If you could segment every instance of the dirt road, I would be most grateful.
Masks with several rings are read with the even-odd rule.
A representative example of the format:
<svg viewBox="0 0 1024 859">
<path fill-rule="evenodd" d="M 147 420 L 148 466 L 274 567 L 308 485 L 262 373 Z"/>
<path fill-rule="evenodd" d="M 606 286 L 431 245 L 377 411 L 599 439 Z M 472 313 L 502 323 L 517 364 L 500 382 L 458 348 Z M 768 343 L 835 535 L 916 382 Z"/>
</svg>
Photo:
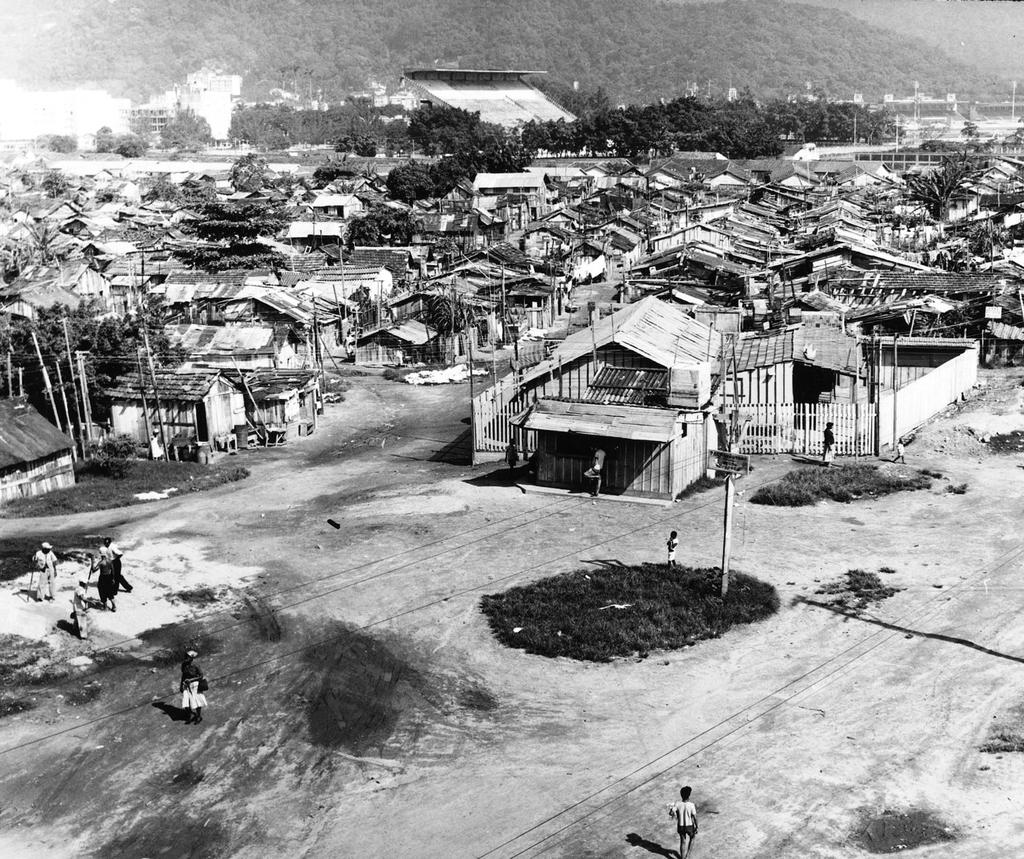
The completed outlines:
<svg viewBox="0 0 1024 859">
<path fill-rule="evenodd" d="M 939 452 L 964 416 L 952 415 L 907 452 L 910 462 L 946 473 L 929 492 L 787 511 L 746 504 L 749 489 L 790 467 L 783 459 L 759 461 L 736 510 L 735 565 L 776 584 L 786 604 L 773 620 L 684 651 L 603 665 L 548 660 L 497 646 L 477 609 L 479 594 L 578 566 L 655 558 L 669 529 L 680 531 L 682 564 L 717 563 L 721 496 L 716 490 L 664 508 L 518 493 L 493 465 L 474 469 L 458 464 L 466 388 L 419 389 L 360 378 L 319 434 L 299 445 L 253 457 L 253 477 L 210 493 L 62 522 L 0 521 L 0 540 L 115 533 L 127 548 L 141 586 L 123 602 L 132 616 L 123 629 L 101 628 L 97 652 L 64 642 L 61 657 L 90 656 L 92 663 L 36 683 L 36 708 L 0 720 L 0 854 L 16 856 L 645 856 L 674 845 L 665 807 L 681 783 L 693 784 L 702 824 L 693 856 L 856 857 L 867 824 L 886 810 L 927 810 L 956 837 L 961 857 L 1024 853 L 1024 832 L 1011 805 L 1024 761 L 977 751 L 992 723 L 1021 701 L 1024 625 L 1018 619 L 1021 498 L 1019 456 Z M 857 619 L 811 603 L 819 583 L 853 568 L 893 568 L 885 579 L 904 591 Z M 178 682 L 173 650 L 195 640 L 212 687 L 204 725 L 185 726 L 165 707 Z M 205 588 L 216 596 L 208 606 L 178 601 L 172 624 L 130 639 L 147 628 L 143 599 L 159 617 L 173 595 Z M 951 847 L 937 844 L 912 855 L 937 856 Z M 949 483 L 968 482 L 966 495 L 947 494 Z"/>
</svg>

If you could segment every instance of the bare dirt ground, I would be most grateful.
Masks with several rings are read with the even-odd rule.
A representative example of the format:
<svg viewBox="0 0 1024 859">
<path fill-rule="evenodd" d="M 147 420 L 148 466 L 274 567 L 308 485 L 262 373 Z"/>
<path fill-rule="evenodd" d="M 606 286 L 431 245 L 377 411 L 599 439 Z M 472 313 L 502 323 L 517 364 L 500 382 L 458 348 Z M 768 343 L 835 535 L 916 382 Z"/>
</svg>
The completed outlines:
<svg viewBox="0 0 1024 859">
<path fill-rule="evenodd" d="M 331 407 L 321 433 L 292 447 L 248 457 L 249 480 L 190 497 L 58 521 L 0 520 L 0 555 L 17 556 L 38 539 L 51 538 L 59 548 L 88 548 L 99 534 L 113 533 L 127 551 L 125 572 L 137 590 L 118 599 L 118 615 L 94 614 L 97 637 L 86 645 L 53 628 L 68 608 L 26 603 L 17 575 L 0 583 L 0 619 L 49 649 L 3 640 L 3 695 L 30 706 L 0 717 L 0 855 L 17 857 L 522 856 L 604 857 L 666 855 L 675 845 L 666 808 L 681 784 L 692 784 L 702 821 L 692 857 L 848 857 L 926 839 L 911 855 L 1012 856 L 1024 853 L 1024 825 L 1015 810 L 1024 757 L 980 753 L 992 724 L 1003 723 L 1024 699 L 1024 622 L 1019 620 L 1023 458 L 981 441 L 996 416 L 999 433 L 1023 427 L 1019 370 L 988 374 L 986 393 L 923 430 L 907 449 L 908 463 L 943 473 L 931 490 L 795 510 L 746 504 L 751 489 L 790 468 L 788 458 L 762 459 L 741 485 L 734 537 L 734 566 L 774 583 L 785 607 L 769 621 L 678 652 L 597 665 L 534 657 L 495 643 L 477 606 L 481 594 L 581 566 L 659 559 L 668 530 L 680 531 L 680 564 L 704 567 L 718 563 L 722 490 L 711 490 L 665 508 L 521 492 L 507 485 L 498 465 L 466 467 L 467 386 L 420 389 L 357 377 L 345 403 Z M 814 592 L 854 567 L 877 571 L 898 593 L 854 615 L 828 607 Z M 202 726 L 176 722 L 177 653 L 194 642 L 212 685 Z M 944 487 L 967 482 L 963 496 Z"/>
</svg>

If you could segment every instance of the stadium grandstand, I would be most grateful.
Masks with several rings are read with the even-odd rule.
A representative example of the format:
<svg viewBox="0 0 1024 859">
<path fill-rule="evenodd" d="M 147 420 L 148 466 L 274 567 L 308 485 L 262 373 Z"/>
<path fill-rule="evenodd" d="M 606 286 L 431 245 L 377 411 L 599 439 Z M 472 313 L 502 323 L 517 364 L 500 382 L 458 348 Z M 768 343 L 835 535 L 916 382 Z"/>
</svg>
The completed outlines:
<svg viewBox="0 0 1024 859">
<path fill-rule="evenodd" d="M 482 121 L 510 128 L 532 121 L 563 120 L 571 123 L 576 117 L 559 106 L 541 91 L 524 80 L 524 76 L 546 74 L 545 72 L 513 70 L 409 69 L 403 73 L 403 85 L 416 92 L 422 103 L 458 108 L 471 112 L 478 112 Z"/>
</svg>

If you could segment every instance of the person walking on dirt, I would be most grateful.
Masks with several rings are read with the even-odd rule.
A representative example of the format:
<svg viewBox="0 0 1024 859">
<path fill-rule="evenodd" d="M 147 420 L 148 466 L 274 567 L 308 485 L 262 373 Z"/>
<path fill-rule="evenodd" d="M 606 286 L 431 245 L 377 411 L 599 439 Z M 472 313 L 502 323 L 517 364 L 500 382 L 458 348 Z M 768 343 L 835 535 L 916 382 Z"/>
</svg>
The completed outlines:
<svg viewBox="0 0 1024 859">
<path fill-rule="evenodd" d="M 80 581 L 76 589 L 72 600 L 73 614 L 75 621 L 77 635 L 80 640 L 87 640 L 89 637 L 89 628 L 88 617 L 89 605 L 86 590 L 86 583 Z"/>
<path fill-rule="evenodd" d="M 835 438 L 832 428 L 834 423 L 828 421 L 823 433 L 823 451 L 822 460 L 827 466 L 831 466 L 835 456 L 834 452 Z"/>
<path fill-rule="evenodd" d="M 592 497 L 597 497 L 600 491 L 602 479 L 602 471 L 606 456 L 605 451 L 600 448 L 596 448 L 593 453 L 593 457 L 591 466 L 588 470 L 584 472 L 584 477 L 593 481 L 593 487 L 591 493 Z"/>
<path fill-rule="evenodd" d="M 896 456 L 895 454 L 894 462 L 905 464 L 905 445 L 903 439 L 899 439 L 896 446 Z"/>
<path fill-rule="evenodd" d="M 113 571 L 112 563 L 107 555 L 101 554 L 97 560 L 90 552 L 90 569 L 89 578 L 90 582 L 93 572 L 98 572 L 97 586 L 102 607 L 105 611 L 109 600 L 111 612 L 116 612 L 115 597 L 117 593 L 117 586 Z"/>
<path fill-rule="evenodd" d="M 667 554 L 668 556 L 667 565 L 669 569 L 676 567 L 676 563 L 675 556 L 678 545 L 677 532 L 672 530 L 667 542 Z"/>
<path fill-rule="evenodd" d="M 695 804 L 690 799 L 692 789 L 688 785 L 680 789 L 681 800 L 671 805 L 669 809 L 670 816 L 674 818 L 679 839 L 679 853 L 680 859 L 687 859 L 698 828 L 697 816 Z"/>
<path fill-rule="evenodd" d="M 124 579 L 122 572 L 122 561 L 123 553 L 110 537 L 104 538 L 104 544 L 100 551 L 101 556 L 105 554 L 109 560 L 110 560 L 117 589 L 130 593 L 133 589 L 131 585 Z"/>
<path fill-rule="evenodd" d="M 519 451 L 516 443 L 513 439 L 507 446 L 505 452 L 505 460 L 509 469 L 509 479 L 513 480 L 516 467 L 518 466 L 519 460 Z"/>
<path fill-rule="evenodd" d="M 180 691 L 182 695 L 181 707 L 189 712 L 189 716 L 185 724 L 198 724 L 202 722 L 202 709 L 207 703 L 204 692 L 206 685 L 202 670 L 194 660 L 198 653 L 193 650 L 189 650 L 181 666 L 181 674 Z"/>
<path fill-rule="evenodd" d="M 39 577 L 36 588 L 36 601 L 44 601 L 44 591 L 49 591 L 45 599 L 53 601 L 55 597 L 54 592 L 54 585 L 57 572 L 58 560 L 49 542 L 41 542 L 41 548 L 35 553 L 33 560 Z"/>
</svg>

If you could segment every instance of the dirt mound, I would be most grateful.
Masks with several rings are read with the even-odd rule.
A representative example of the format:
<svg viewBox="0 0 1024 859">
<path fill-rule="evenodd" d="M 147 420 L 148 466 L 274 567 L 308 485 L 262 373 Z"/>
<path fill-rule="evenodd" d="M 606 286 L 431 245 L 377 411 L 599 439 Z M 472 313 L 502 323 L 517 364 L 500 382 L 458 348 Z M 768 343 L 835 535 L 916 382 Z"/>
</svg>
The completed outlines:
<svg viewBox="0 0 1024 859">
<path fill-rule="evenodd" d="M 912 810 L 905 812 L 886 810 L 881 815 L 864 819 L 858 829 L 856 842 L 870 853 L 881 854 L 895 853 L 925 845 L 954 840 L 956 836 L 953 829 L 926 811 Z"/>
</svg>

